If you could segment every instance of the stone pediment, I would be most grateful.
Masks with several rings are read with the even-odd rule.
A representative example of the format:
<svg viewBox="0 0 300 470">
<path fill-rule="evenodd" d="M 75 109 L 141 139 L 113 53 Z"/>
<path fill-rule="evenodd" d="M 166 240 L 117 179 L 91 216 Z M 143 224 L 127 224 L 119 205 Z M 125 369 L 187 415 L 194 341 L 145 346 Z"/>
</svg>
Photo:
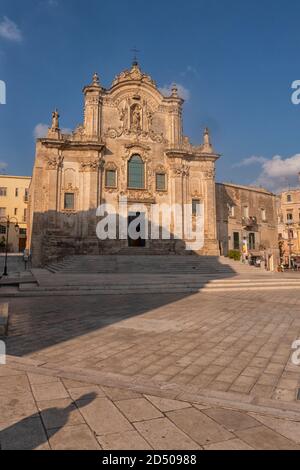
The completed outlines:
<svg viewBox="0 0 300 470">
<path fill-rule="evenodd" d="M 156 84 L 154 80 L 148 75 L 144 73 L 140 70 L 139 66 L 137 63 L 133 63 L 132 67 L 130 70 L 126 70 L 122 72 L 118 75 L 115 78 L 112 84 L 112 88 L 120 83 L 131 81 L 137 81 L 142 83 L 146 83 L 156 88 Z"/>
</svg>

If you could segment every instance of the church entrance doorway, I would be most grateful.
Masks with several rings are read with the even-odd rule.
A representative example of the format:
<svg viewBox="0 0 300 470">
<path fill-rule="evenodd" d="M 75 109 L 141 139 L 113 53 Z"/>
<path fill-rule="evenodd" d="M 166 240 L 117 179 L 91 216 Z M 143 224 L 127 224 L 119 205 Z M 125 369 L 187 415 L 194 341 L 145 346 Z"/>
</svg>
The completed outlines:
<svg viewBox="0 0 300 470">
<path fill-rule="evenodd" d="M 145 234 L 145 214 L 143 213 L 138 212 L 134 213 L 129 213 L 128 218 L 128 228 L 132 222 L 134 227 L 135 227 L 135 231 L 139 234 L 138 238 L 131 238 L 131 237 L 128 230 L 128 246 L 131 247 L 145 247 L 146 245 Z M 135 226 L 134 221 L 139 218 L 139 223 L 137 220 L 137 225 Z"/>
</svg>

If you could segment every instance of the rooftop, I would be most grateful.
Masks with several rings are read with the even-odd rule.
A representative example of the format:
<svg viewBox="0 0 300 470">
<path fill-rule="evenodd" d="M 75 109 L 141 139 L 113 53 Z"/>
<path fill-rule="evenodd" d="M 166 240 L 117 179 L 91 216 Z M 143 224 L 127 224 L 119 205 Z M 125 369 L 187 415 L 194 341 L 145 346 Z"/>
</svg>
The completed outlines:
<svg viewBox="0 0 300 470">
<path fill-rule="evenodd" d="M 0 174 L 0 178 L 4 178 L 19 179 L 27 179 L 31 180 L 32 177 L 30 176 L 18 176 L 12 175 Z"/>
<path fill-rule="evenodd" d="M 267 194 L 276 195 L 270 191 L 269 191 L 266 189 L 261 187 L 253 186 L 242 185 L 233 183 L 221 182 L 217 182 L 216 184 L 233 187 L 241 189 L 249 190 L 259 192 L 266 194 Z"/>
</svg>

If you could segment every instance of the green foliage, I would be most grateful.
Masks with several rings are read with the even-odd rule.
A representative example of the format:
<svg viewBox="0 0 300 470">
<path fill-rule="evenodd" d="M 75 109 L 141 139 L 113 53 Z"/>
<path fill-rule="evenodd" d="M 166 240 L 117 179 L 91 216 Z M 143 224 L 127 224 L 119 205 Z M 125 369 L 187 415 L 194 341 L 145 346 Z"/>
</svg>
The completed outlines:
<svg viewBox="0 0 300 470">
<path fill-rule="evenodd" d="M 228 252 L 228 256 L 230 259 L 234 259 L 236 261 L 240 261 L 241 257 L 241 255 L 240 251 L 236 250 L 231 250 Z"/>
</svg>

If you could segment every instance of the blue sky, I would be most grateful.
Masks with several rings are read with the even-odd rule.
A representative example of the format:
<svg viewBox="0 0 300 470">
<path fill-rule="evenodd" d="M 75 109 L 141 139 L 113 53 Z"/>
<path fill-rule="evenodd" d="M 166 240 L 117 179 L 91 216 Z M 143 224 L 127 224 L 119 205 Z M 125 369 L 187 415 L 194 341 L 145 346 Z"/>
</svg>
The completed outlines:
<svg viewBox="0 0 300 470">
<path fill-rule="evenodd" d="M 62 128 L 72 128 L 82 121 L 82 87 L 89 82 L 94 71 L 98 71 L 103 85 L 109 87 L 114 76 L 132 63 L 132 47 L 140 49 L 139 59 L 142 69 L 150 74 L 161 88 L 175 82 L 182 86 L 188 98 L 184 110 L 184 130 L 194 143 L 201 143 L 203 127 L 208 126 L 211 130 L 214 146 L 222 155 L 217 165 L 217 180 L 249 184 L 262 184 L 274 190 L 289 184 L 296 185 L 300 166 L 300 107 L 291 103 L 291 83 L 300 78 L 299 54 L 300 34 L 299 22 L 300 4 L 297 0 L 254 0 L 250 1 L 230 0 L 160 0 L 116 0 L 112 2 L 96 0 L 0 0 L 0 79 L 7 83 L 7 104 L 0 106 L 0 158 L 2 168 L 7 164 L 6 172 L 12 174 L 31 174 L 34 157 L 34 129 L 39 124 L 49 124 L 53 108 L 59 107 Z"/>
</svg>

